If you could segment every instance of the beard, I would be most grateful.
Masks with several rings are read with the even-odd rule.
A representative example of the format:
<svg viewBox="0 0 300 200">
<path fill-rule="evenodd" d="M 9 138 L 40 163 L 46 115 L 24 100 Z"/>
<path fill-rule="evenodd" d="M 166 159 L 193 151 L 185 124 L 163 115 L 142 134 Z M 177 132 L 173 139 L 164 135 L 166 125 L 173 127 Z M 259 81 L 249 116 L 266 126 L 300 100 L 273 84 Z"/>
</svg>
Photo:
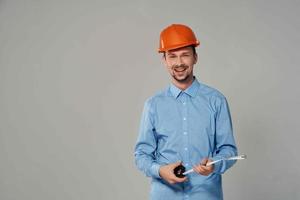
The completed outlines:
<svg viewBox="0 0 300 200">
<path fill-rule="evenodd" d="M 189 79 L 190 75 L 188 74 L 182 77 L 179 77 L 174 74 L 172 75 L 175 80 L 181 83 L 183 83 L 187 81 Z"/>
<path fill-rule="evenodd" d="M 186 71 L 188 70 L 189 66 L 188 66 L 184 64 L 180 64 L 182 65 L 176 65 L 172 66 L 172 74 L 171 74 L 173 78 L 177 81 L 181 83 L 183 83 L 187 82 L 192 75 L 194 73 Z"/>
</svg>

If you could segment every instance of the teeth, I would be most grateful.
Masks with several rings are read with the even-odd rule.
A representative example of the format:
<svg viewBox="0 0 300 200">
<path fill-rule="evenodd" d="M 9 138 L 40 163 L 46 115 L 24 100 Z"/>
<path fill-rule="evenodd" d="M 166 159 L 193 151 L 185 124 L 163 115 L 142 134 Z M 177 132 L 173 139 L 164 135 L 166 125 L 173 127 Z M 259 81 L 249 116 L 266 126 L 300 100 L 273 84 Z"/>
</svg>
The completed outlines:
<svg viewBox="0 0 300 200">
<path fill-rule="evenodd" d="M 177 72 L 181 72 L 185 71 L 185 68 L 181 68 L 183 69 L 173 69 Z"/>
</svg>

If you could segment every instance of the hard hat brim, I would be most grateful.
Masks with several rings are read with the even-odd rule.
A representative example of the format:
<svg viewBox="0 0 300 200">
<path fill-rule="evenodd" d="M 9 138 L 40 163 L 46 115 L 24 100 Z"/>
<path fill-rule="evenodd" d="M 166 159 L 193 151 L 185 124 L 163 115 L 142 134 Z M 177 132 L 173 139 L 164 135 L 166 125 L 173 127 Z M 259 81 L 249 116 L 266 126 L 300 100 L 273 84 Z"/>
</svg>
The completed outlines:
<svg viewBox="0 0 300 200">
<path fill-rule="evenodd" d="M 158 48 L 158 53 L 162 53 L 170 50 L 173 50 L 189 46 L 193 46 L 196 47 L 200 45 L 200 42 L 198 41 L 194 41 L 196 42 L 185 43 L 180 45 L 176 45 L 170 46 L 167 48 Z"/>
</svg>

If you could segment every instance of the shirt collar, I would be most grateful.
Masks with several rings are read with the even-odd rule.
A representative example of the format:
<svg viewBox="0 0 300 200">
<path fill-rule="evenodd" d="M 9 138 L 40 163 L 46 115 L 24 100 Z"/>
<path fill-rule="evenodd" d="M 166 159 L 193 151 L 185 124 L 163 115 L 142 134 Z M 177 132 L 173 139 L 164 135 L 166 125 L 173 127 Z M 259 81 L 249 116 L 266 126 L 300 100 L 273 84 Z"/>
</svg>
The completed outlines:
<svg viewBox="0 0 300 200">
<path fill-rule="evenodd" d="M 181 92 L 184 92 L 192 97 L 195 97 L 198 89 L 200 85 L 200 84 L 196 78 L 195 76 L 193 82 L 187 89 L 186 89 L 183 91 L 177 87 L 173 84 L 170 85 L 170 91 L 172 95 L 176 98 L 178 97 Z"/>
</svg>

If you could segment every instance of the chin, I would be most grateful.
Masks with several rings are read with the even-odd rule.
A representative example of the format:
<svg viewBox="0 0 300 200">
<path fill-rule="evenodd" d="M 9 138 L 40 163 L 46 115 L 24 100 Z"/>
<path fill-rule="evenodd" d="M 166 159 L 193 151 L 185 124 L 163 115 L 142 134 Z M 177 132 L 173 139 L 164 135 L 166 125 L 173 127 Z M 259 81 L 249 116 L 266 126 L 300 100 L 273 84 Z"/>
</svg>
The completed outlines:
<svg viewBox="0 0 300 200">
<path fill-rule="evenodd" d="M 188 76 L 182 77 L 176 77 L 175 75 L 174 79 L 179 82 L 184 82 L 188 80 Z"/>
<path fill-rule="evenodd" d="M 187 74 L 189 75 L 178 77 L 174 76 L 176 77 L 172 77 L 177 80 L 176 81 L 183 83 L 187 82 L 185 83 L 189 82 L 194 79 L 194 75 L 192 74 Z"/>
</svg>

